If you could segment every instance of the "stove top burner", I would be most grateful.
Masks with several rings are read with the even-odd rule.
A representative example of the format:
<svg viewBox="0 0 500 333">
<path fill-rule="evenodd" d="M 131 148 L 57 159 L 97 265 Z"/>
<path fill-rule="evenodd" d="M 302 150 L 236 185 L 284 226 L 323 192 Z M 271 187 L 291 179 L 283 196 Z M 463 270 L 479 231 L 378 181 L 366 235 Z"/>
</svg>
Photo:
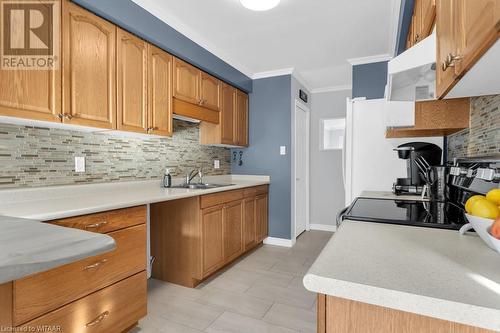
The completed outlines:
<svg viewBox="0 0 500 333">
<path fill-rule="evenodd" d="M 431 201 L 427 202 L 420 201 L 381 199 L 357 198 L 344 215 L 343 219 L 348 219 L 362 221 L 416 226 L 457 230 L 463 225 L 467 223 L 462 209 L 458 206 L 450 202 Z"/>
</svg>

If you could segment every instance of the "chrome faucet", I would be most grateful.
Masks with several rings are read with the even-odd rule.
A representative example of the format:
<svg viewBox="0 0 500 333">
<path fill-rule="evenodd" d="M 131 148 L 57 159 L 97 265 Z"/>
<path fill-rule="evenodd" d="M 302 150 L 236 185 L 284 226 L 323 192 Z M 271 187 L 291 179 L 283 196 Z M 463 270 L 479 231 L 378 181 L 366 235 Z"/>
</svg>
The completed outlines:
<svg viewBox="0 0 500 333">
<path fill-rule="evenodd" d="M 199 177 L 199 183 L 202 183 L 203 181 L 203 174 L 201 169 L 193 169 L 192 171 L 186 174 L 186 185 L 190 185 L 192 180 L 197 176 Z"/>
</svg>

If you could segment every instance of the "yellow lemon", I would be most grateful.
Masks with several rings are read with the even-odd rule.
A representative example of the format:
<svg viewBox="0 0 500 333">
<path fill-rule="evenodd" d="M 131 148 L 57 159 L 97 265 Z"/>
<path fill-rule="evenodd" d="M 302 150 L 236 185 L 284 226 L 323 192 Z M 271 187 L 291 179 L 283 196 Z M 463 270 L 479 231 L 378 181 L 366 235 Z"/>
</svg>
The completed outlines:
<svg viewBox="0 0 500 333">
<path fill-rule="evenodd" d="M 487 193 L 486 198 L 489 201 L 497 205 L 500 205 L 500 189 L 495 189 L 491 190 Z"/>
<path fill-rule="evenodd" d="M 466 212 L 470 214 L 472 212 L 472 208 L 475 203 L 479 200 L 485 200 L 486 198 L 485 196 L 481 195 L 475 195 L 471 197 L 466 201 L 465 208 Z"/>
<path fill-rule="evenodd" d="M 485 200 L 479 200 L 473 205 L 471 213 L 474 216 L 490 219 L 495 219 L 499 217 L 500 215 L 500 210 L 497 205 L 489 201 Z"/>
</svg>

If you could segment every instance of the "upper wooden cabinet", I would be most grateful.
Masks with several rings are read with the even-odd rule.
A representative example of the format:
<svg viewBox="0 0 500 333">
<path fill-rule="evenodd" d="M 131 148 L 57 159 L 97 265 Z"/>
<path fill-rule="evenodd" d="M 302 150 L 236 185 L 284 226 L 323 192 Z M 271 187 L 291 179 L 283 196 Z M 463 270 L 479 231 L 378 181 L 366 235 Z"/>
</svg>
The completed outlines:
<svg viewBox="0 0 500 333">
<path fill-rule="evenodd" d="M 248 146 L 248 95 L 240 91 L 238 91 L 236 95 L 236 119 L 237 123 L 236 127 L 237 133 L 237 146 Z"/>
<path fill-rule="evenodd" d="M 237 131 L 236 116 L 236 98 L 237 90 L 233 87 L 223 83 L 222 92 L 222 105 L 220 117 L 220 143 L 228 145 L 237 145 L 237 139 L 236 135 Z"/>
<path fill-rule="evenodd" d="M 221 81 L 203 72 L 200 72 L 201 77 L 200 78 L 200 98 L 202 106 L 216 111 L 220 111 L 221 103 L 221 95 L 220 97 L 221 89 Z"/>
<path fill-rule="evenodd" d="M 65 123 L 112 129 L 116 128 L 116 26 L 67 1 L 63 1 L 63 17 L 62 21 L 63 51 L 62 61 L 63 79 L 63 110 Z"/>
<path fill-rule="evenodd" d="M 200 70 L 181 60 L 174 58 L 174 76 L 173 80 L 174 84 L 174 89 L 173 96 L 177 99 L 190 103 L 199 105 L 201 104 L 200 93 L 200 86 L 201 74 Z"/>
<path fill-rule="evenodd" d="M 407 39 L 407 43 L 406 47 L 409 48 L 421 41 L 431 34 L 434 26 L 436 15 L 436 0 L 415 0 L 413 14 Z"/>
<path fill-rule="evenodd" d="M 150 45 L 149 64 L 149 96 L 148 115 L 149 133 L 158 135 L 171 136 L 173 132 L 172 105 L 172 79 L 173 57 L 164 51 L 154 46 Z"/>
<path fill-rule="evenodd" d="M 458 82 L 477 62 L 500 37 L 500 0 L 477 0 L 473 1 L 463 0 L 439 0 L 437 6 L 437 97 L 444 98 Z"/>
<path fill-rule="evenodd" d="M 149 47 L 148 43 L 133 35 L 119 28 L 117 30 L 117 129 L 142 133 L 148 133 L 148 107 L 147 103 L 148 97 L 148 65 Z"/>
</svg>

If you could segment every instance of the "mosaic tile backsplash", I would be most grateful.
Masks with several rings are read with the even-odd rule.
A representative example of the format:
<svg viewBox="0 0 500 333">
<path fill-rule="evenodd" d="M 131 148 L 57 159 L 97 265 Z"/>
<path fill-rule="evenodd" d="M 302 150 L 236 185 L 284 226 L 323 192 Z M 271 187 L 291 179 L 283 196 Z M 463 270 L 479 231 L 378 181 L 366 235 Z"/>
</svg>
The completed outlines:
<svg viewBox="0 0 500 333">
<path fill-rule="evenodd" d="M 0 124 L 0 188 L 32 187 L 75 184 L 158 179 L 162 178 L 166 167 L 170 168 L 174 177 L 183 175 L 191 169 L 201 167 L 205 175 L 216 175 L 229 174 L 231 159 L 230 150 L 226 148 L 199 145 L 199 130 L 198 125 L 176 120 L 174 120 L 174 134 L 172 138 L 161 138 L 135 137 L 106 133 L 89 133 L 67 130 Z M 74 156 L 86 156 L 86 173 L 74 173 Z M 213 169 L 213 159 L 220 159 L 220 169 Z"/>
<path fill-rule="evenodd" d="M 448 159 L 450 160 L 456 157 L 472 157 L 500 155 L 500 95 L 493 95 L 491 96 L 473 97 L 471 101 L 470 128 L 448 136 Z"/>
</svg>

